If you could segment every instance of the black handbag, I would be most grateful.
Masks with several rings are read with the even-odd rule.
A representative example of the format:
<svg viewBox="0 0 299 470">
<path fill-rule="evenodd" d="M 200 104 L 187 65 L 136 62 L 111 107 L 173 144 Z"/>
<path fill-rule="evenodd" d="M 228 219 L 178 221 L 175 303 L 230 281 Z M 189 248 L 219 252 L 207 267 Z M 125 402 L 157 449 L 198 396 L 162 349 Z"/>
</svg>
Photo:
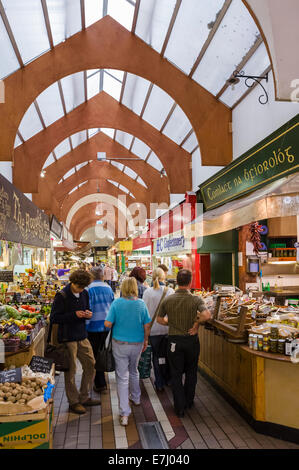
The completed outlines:
<svg viewBox="0 0 299 470">
<path fill-rule="evenodd" d="M 70 368 L 70 361 L 69 352 L 66 345 L 64 344 L 60 344 L 59 346 L 55 346 L 50 344 L 47 344 L 44 355 L 47 358 L 53 359 L 53 360 L 55 364 L 55 370 L 60 371 L 67 372 Z"/>
<path fill-rule="evenodd" d="M 103 342 L 102 346 L 98 351 L 97 357 L 96 360 L 95 369 L 98 371 L 107 372 L 111 372 L 115 371 L 115 362 L 112 350 L 112 330 L 111 330 L 108 335 L 105 342 Z"/>
</svg>

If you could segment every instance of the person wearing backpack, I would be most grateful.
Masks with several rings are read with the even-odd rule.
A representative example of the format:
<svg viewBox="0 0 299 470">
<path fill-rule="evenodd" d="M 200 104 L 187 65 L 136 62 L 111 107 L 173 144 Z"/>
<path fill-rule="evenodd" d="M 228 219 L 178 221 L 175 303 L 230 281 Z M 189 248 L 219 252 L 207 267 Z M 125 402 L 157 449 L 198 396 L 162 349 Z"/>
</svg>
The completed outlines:
<svg viewBox="0 0 299 470">
<path fill-rule="evenodd" d="M 77 270 L 72 273 L 69 278 L 70 282 L 61 291 L 56 294 L 52 307 L 50 319 L 51 324 L 58 324 L 58 331 L 57 335 L 58 343 L 65 343 L 69 353 L 70 361 L 70 367 L 68 371 L 64 372 L 65 376 L 65 388 L 70 410 L 77 414 L 82 414 L 86 413 L 86 407 L 91 406 L 99 405 L 102 401 L 90 399 L 90 395 L 95 371 L 95 361 L 93 351 L 90 343 L 87 338 L 86 323 L 92 316 L 89 304 L 89 296 L 85 288 L 90 284 L 91 278 L 90 274 L 84 270 Z M 83 369 L 80 391 L 77 390 L 75 379 L 77 358 L 80 362 Z"/>
<path fill-rule="evenodd" d="M 152 319 L 151 330 L 149 338 L 150 345 L 152 346 L 152 357 L 155 379 L 155 387 L 157 391 L 162 392 L 170 379 L 167 357 L 167 344 L 168 326 L 164 326 L 157 323 L 156 318 L 159 307 L 163 300 L 169 295 L 174 294 L 174 290 L 165 286 L 165 280 L 166 272 L 161 268 L 156 268 L 153 272 L 152 276 L 153 280 L 153 287 L 146 289 L 143 294 L 143 299 L 148 308 L 151 319 Z"/>
</svg>

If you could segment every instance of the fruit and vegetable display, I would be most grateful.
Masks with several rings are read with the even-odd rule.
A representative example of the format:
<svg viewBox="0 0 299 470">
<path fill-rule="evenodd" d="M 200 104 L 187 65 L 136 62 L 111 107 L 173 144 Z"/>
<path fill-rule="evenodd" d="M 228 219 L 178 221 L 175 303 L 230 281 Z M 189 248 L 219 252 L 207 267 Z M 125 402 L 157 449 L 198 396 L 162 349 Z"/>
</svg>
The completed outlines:
<svg viewBox="0 0 299 470">
<path fill-rule="evenodd" d="M 43 379 L 31 377 L 23 377 L 21 384 L 15 383 L 11 383 L 7 382 L 0 385 L 0 404 L 8 402 L 12 403 L 16 403 L 20 404 L 25 405 L 33 399 L 44 394 L 43 388 L 45 384 Z"/>
<path fill-rule="evenodd" d="M 42 306 L 41 308 L 23 304 L 18 309 L 9 305 L 4 305 L 0 306 L 0 339 L 4 340 L 5 348 L 5 352 L 14 352 L 23 347 L 30 345 L 36 335 L 44 325 L 45 326 L 49 321 L 49 317 L 51 310 L 51 306 L 49 305 Z"/>
</svg>

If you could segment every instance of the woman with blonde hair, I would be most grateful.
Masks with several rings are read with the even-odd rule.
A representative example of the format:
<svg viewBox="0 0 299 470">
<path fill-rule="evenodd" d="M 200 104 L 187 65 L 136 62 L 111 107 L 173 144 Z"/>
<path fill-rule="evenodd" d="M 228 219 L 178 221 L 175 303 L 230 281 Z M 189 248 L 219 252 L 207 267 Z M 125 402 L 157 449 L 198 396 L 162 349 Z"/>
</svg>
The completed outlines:
<svg viewBox="0 0 299 470">
<path fill-rule="evenodd" d="M 165 386 L 169 380 L 169 371 L 166 354 L 166 349 L 168 330 L 168 326 L 164 326 L 157 323 L 156 320 L 158 310 L 164 298 L 174 293 L 174 290 L 165 286 L 165 279 L 166 273 L 160 268 L 156 268 L 153 272 L 152 276 L 153 280 L 153 287 L 146 289 L 143 295 L 143 299 L 147 306 L 152 320 L 152 325 L 149 340 L 152 347 L 153 354 L 152 358 L 155 378 L 155 386 L 157 391 L 163 391 Z"/>
<path fill-rule="evenodd" d="M 124 426 L 128 425 L 128 418 L 131 413 L 131 409 L 129 399 L 134 405 L 139 406 L 141 393 L 139 382 L 138 364 L 141 354 L 148 347 L 148 339 L 151 319 L 144 301 L 138 298 L 138 288 L 136 279 L 133 277 L 124 279 L 122 283 L 121 288 L 122 297 L 118 298 L 112 303 L 104 324 L 108 329 L 113 327 L 112 334 L 112 349 L 115 361 L 115 370 L 120 413 L 120 424 Z"/>
</svg>

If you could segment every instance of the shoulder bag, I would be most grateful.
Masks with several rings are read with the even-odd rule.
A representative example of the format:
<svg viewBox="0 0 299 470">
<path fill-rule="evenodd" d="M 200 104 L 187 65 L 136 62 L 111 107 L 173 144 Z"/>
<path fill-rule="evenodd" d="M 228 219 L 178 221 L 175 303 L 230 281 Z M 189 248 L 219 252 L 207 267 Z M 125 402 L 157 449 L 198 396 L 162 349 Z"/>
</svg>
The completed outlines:
<svg viewBox="0 0 299 470">
<path fill-rule="evenodd" d="M 96 360 L 95 369 L 98 371 L 107 372 L 111 372 L 115 371 L 115 362 L 112 350 L 112 329 L 111 329 L 107 336 L 106 340 L 98 351 L 97 357 Z"/>
</svg>

